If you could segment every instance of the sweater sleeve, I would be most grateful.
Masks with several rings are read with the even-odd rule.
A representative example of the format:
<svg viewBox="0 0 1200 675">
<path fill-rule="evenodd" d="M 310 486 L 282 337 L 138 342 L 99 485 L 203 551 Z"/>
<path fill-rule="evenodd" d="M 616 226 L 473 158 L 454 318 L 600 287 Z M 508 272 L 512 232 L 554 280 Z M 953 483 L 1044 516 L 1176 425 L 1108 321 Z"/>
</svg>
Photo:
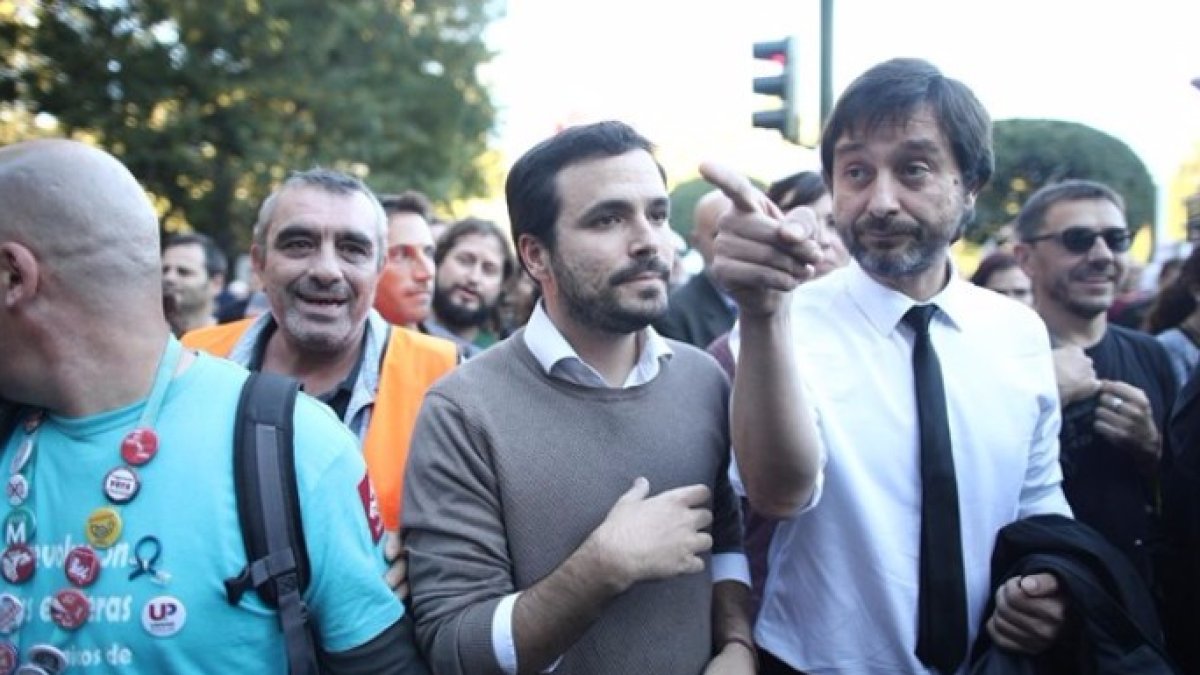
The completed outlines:
<svg viewBox="0 0 1200 675">
<path fill-rule="evenodd" d="M 409 560 L 409 580 L 418 640 L 434 673 L 457 675 L 503 674 L 492 646 L 491 625 L 497 604 L 514 589 L 497 485 L 490 458 L 490 443 L 484 433 L 469 422 L 462 408 L 437 392 L 428 394 L 414 430 L 406 473 L 402 529 Z"/>
</svg>

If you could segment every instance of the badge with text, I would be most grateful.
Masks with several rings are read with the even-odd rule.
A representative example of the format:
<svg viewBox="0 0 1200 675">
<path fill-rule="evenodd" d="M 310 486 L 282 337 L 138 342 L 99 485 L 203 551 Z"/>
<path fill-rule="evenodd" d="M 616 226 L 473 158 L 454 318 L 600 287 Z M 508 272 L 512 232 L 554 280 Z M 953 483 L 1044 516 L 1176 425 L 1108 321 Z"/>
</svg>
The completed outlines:
<svg viewBox="0 0 1200 675">
<path fill-rule="evenodd" d="M 149 634 L 155 637 L 169 637 L 175 635 L 183 628 L 187 618 L 186 608 L 177 598 L 165 595 L 156 597 L 149 601 L 143 609 L 141 618 L 143 627 Z"/>
<path fill-rule="evenodd" d="M 103 492 L 110 501 L 116 504 L 125 504 L 133 500 L 140 488 L 140 482 L 137 472 L 133 468 L 125 466 L 119 466 L 106 473 L 103 485 Z"/>
<path fill-rule="evenodd" d="M 32 541 L 36 531 L 36 519 L 31 510 L 23 507 L 10 510 L 4 521 L 5 545 L 22 544 Z"/>
<path fill-rule="evenodd" d="M 377 499 L 368 475 L 365 475 L 357 487 L 360 496 L 373 542 L 378 543 L 384 532 L 384 525 L 381 517 Z"/>
</svg>

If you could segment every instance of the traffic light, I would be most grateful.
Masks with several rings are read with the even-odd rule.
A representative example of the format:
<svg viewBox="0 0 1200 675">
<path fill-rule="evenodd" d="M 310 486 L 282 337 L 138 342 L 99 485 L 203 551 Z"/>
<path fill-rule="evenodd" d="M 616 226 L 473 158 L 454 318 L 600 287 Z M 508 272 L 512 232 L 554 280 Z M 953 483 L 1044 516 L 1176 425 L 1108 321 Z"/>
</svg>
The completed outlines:
<svg viewBox="0 0 1200 675">
<path fill-rule="evenodd" d="M 775 110 L 754 112 L 752 116 L 753 127 L 774 129 L 780 132 L 785 139 L 794 143 L 799 143 L 796 68 L 796 51 L 793 38 L 789 37 L 778 41 L 756 42 L 753 46 L 753 54 L 755 59 L 770 61 L 782 67 L 782 71 L 778 75 L 755 77 L 753 81 L 753 91 L 758 94 L 779 97 L 783 107 Z"/>
</svg>

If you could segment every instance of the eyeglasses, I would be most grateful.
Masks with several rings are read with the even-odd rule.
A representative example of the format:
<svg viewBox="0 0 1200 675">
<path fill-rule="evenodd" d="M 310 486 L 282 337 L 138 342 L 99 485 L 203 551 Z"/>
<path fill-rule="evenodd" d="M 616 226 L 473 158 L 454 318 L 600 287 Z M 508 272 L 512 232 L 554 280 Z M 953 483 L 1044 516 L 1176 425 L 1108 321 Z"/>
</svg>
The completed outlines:
<svg viewBox="0 0 1200 675">
<path fill-rule="evenodd" d="M 1119 253 L 1128 251 L 1132 243 L 1132 237 L 1127 229 L 1115 227 L 1098 230 L 1083 226 L 1071 226 L 1059 232 L 1032 237 L 1025 239 L 1026 243 L 1034 243 L 1049 239 L 1056 239 L 1067 251 L 1077 254 L 1085 253 L 1091 250 L 1097 238 L 1103 238 L 1106 245 L 1112 252 Z"/>
</svg>

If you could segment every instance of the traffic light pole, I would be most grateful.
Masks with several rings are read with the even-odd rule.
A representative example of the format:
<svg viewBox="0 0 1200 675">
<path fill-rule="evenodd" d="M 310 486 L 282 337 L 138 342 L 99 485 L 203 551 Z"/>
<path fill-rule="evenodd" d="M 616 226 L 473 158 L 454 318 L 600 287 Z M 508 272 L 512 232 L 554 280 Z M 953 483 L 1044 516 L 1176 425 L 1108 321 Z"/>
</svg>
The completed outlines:
<svg viewBox="0 0 1200 675">
<path fill-rule="evenodd" d="M 820 88 L 820 127 L 823 129 L 832 107 L 833 98 L 832 87 L 832 44 L 833 0 L 821 0 L 821 29 L 820 46 L 821 56 L 820 61 L 821 67 Z"/>
</svg>

